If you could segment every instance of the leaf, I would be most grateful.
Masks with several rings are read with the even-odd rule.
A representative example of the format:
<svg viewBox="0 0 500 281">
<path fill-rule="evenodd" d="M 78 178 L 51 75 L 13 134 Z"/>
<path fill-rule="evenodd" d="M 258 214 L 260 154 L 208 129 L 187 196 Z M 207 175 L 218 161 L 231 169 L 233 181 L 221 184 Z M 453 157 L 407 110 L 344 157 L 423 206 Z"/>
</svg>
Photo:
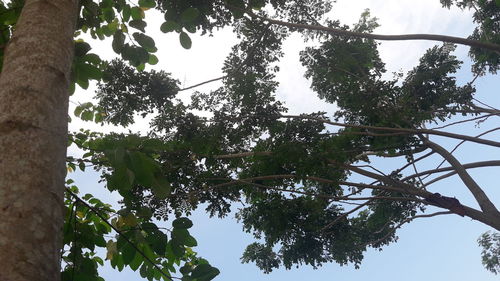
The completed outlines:
<svg viewBox="0 0 500 281">
<path fill-rule="evenodd" d="M 157 64 L 159 60 L 158 59 L 155 55 L 151 54 L 149 54 L 149 57 L 148 64 L 152 65 L 156 65 Z"/>
<path fill-rule="evenodd" d="M 139 0 L 139 2 L 138 3 L 140 7 L 149 8 L 154 8 L 156 6 L 156 2 L 153 0 Z"/>
<path fill-rule="evenodd" d="M 193 278 L 197 279 L 197 281 L 207 281 L 211 280 L 217 276 L 220 272 L 217 268 L 213 267 L 208 264 L 200 264 L 192 271 L 191 276 Z"/>
<path fill-rule="evenodd" d="M 115 242 L 111 240 L 109 240 L 106 244 L 107 252 L 106 259 L 109 260 L 113 260 L 114 256 L 118 253 L 117 248 L 117 246 Z"/>
<path fill-rule="evenodd" d="M 183 245 L 185 245 L 185 243 L 190 235 L 188 231 L 185 229 L 178 228 L 174 228 L 172 231 L 171 238 L 173 242 Z"/>
<path fill-rule="evenodd" d="M 198 245 L 196 239 L 192 236 L 190 234 L 184 243 L 185 246 L 190 247 L 196 247 Z"/>
<path fill-rule="evenodd" d="M 147 25 L 147 23 L 139 19 L 137 20 L 133 20 L 129 22 L 129 26 L 130 26 L 143 32 L 145 32 L 145 28 Z"/>
<path fill-rule="evenodd" d="M 154 174 L 157 169 L 156 164 L 153 159 L 150 158 L 143 153 L 134 151 L 128 153 L 130 161 L 130 168 L 133 172 L 135 176 L 136 181 L 140 184 L 144 186 L 149 187 L 153 184 L 154 178 L 155 180 Z"/>
<path fill-rule="evenodd" d="M 131 14 L 131 9 L 129 5 L 125 5 L 123 8 L 122 12 L 123 20 L 124 22 L 128 22 L 130 18 Z"/>
<path fill-rule="evenodd" d="M 149 52 L 155 52 L 157 51 L 154 40 L 150 37 L 142 33 L 135 32 L 133 35 L 134 38 L 137 42 L 140 45 Z"/>
<path fill-rule="evenodd" d="M 200 14 L 200 13 L 198 9 L 193 7 L 190 7 L 188 8 L 182 12 L 180 17 L 182 22 L 191 22 L 195 20 Z"/>
<path fill-rule="evenodd" d="M 156 175 L 151 187 L 152 191 L 156 198 L 162 200 L 166 198 L 170 195 L 171 187 L 170 183 L 162 176 L 160 175 L 161 176 Z"/>
<path fill-rule="evenodd" d="M 131 10 L 131 15 L 133 20 L 140 20 L 144 18 L 145 16 L 144 12 L 141 8 L 137 7 L 132 7 Z"/>
<path fill-rule="evenodd" d="M 167 236 L 162 232 L 157 230 L 152 233 L 146 237 L 146 240 L 155 253 L 156 253 L 161 256 L 164 256 L 165 254 L 167 243 Z"/>
<path fill-rule="evenodd" d="M 112 46 L 113 50 L 118 54 L 120 54 L 123 48 L 125 39 L 125 35 L 120 31 L 116 31 L 113 37 Z"/>
<path fill-rule="evenodd" d="M 106 8 L 101 10 L 102 13 L 105 19 L 108 23 L 112 22 L 115 17 L 115 15 L 114 11 L 112 7 L 108 8 Z"/>
<path fill-rule="evenodd" d="M 89 79 L 100 80 L 102 76 L 102 73 L 100 69 L 93 65 L 85 63 L 77 63 L 75 64 L 77 75 L 77 77 L 80 77 L 84 79 L 86 78 Z"/>
<path fill-rule="evenodd" d="M 183 257 L 185 253 L 185 249 L 182 244 L 175 242 L 177 241 L 171 240 L 168 243 L 170 250 L 171 248 L 172 253 L 174 256 L 179 258 Z"/>
<path fill-rule="evenodd" d="M 108 179 L 107 184 L 108 189 L 112 191 L 114 190 L 118 190 L 127 191 L 131 189 L 134 181 L 135 176 L 133 172 L 126 167 L 124 166 L 120 166 L 115 168 L 112 174 Z"/>
<path fill-rule="evenodd" d="M 143 48 L 132 46 L 128 46 L 130 45 L 126 44 L 123 49 L 122 53 L 122 57 L 126 60 L 130 61 L 132 65 L 136 66 L 136 67 L 143 63 L 145 63 L 149 61 L 149 53 Z"/>
<path fill-rule="evenodd" d="M 83 89 L 87 89 L 89 85 L 89 83 L 88 79 L 77 79 L 77 81 L 76 81 L 79 86 Z"/>
<path fill-rule="evenodd" d="M 139 267 L 144 261 L 144 259 L 141 255 L 137 253 L 132 261 L 129 263 L 129 267 L 134 271 L 136 271 Z"/>
<path fill-rule="evenodd" d="M 189 32 L 192 33 L 196 33 L 196 27 L 195 25 L 191 25 L 187 24 L 183 27 Z"/>
<path fill-rule="evenodd" d="M 160 30 L 165 33 L 171 32 L 180 28 L 179 24 L 173 21 L 166 21 L 160 26 Z"/>
<path fill-rule="evenodd" d="M 188 34 L 184 32 L 181 32 L 179 38 L 181 46 L 186 49 L 190 49 L 192 45 L 192 42 Z"/>
<path fill-rule="evenodd" d="M 134 258 L 136 254 L 136 250 L 130 243 L 126 243 L 122 249 L 121 248 L 121 252 L 123 257 L 123 263 L 128 265 L 129 264 L 131 263 Z"/>
<path fill-rule="evenodd" d="M 189 219 L 185 217 L 181 217 L 183 218 L 179 218 L 175 219 L 172 223 L 172 226 L 175 228 L 184 229 L 188 229 L 192 227 L 193 225 L 192 221 Z"/>
<path fill-rule="evenodd" d="M 83 57 L 89 50 L 90 52 L 91 46 L 87 43 L 82 41 L 79 41 L 75 42 L 75 56 L 78 57 Z"/>
<path fill-rule="evenodd" d="M 98 55 L 91 53 L 87 53 L 83 58 L 83 60 L 95 65 L 97 65 L 102 62 L 101 61 L 100 57 Z"/>
</svg>

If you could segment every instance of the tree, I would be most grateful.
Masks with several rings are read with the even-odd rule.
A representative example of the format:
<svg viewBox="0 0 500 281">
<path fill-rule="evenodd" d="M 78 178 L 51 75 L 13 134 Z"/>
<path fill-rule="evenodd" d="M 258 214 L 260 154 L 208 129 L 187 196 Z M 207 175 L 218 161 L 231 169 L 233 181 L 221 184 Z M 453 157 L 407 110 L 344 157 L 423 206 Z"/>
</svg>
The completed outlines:
<svg viewBox="0 0 500 281">
<path fill-rule="evenodd" d="M 28 260 L 34 270 L 24 277 L 12 266 L 3 279 L 26 280 L 36 278 L 46 280 L 57 278 L 59 241 L 57 234 L 50 243 L 45 241 L 61 227 L 62 213 L 56 210 L 62 201 L 64 146 L 66 142 L 66 89 L 69 81 L 87 89 L 89 79 L 99 80 L 98 105 L 82 104 L 75 113 L 83 119 L 129 125 L 137 113 L 145 115 L 157 112 L 149 135 L 105 135 L 84 131 L 70 134 L 69 141 L 87 152 L 82 158 L 67 158 L 70 169 L 84 169 L 87 163 L 102 171 L 109 190 L 117 190 L 123 197 L 123 209 L 116 213 L 91 195 L 78 198 L 76 186 L 67 188 L 63 279 L 98 279 L 96 268 L 102 262 L 93 249 L 106 245 L 111 264 L 119 269 L 127 265 L 145 277 L 170 279 L 178 264 L 184 279 L 209 280 L 219 272 L 189 249 L 197 244 L 189 234 L 190 221 L 183 217 L 202 203 L 207 203 L 210 215 L 226 215 L 232 202 L 244 199 L 250 204 L 238 215 L 247 230 L 265 238 L 265 244 L 251 244 L 242 259 L 255 262 L 266 272 L 282 264 L 286 267 L 299 263 L 317 265 L 330 261 L 359 263 L 367 246 L 378 248 L 395 240 L 395 229 L 415 218 L 454 213 L 478 220 L 499 230 L 499 212 L 467 172 L 467 168 L 499 165 L 494 161 L 463 164 L 426 135 L 437 135 L 498 147 L 498 142 L 478 137 L 460 135 L 422 127 L 432 121 L 447 121 L 455 113 L 497 115 L 497 110 L 480 107 L 473 102 L 473 83 L 459 86 L 452 75 L 461 63 L 451 54 L 454 46 L 447 44 L 430 49 L 413 71 L 392 80 L 381 79 L 385 68 L 379 57 L 374 39 L 385 39 L 371 34 L 377 23 L 365 13 L 358 24 L 352 28 L 330 20 L 318 27 L 321 17 L 330 7 L 327 1 L 269 1 L 273 8 L 271 12 L 252 10 L 266 5 L 268 1 L 182 1 L 144 1 L 134 5 L 120 1 L 81 1 L 78 15 L 38 6 L 60 7 L 62 1 L 25 1 L 21 18 L 16 22 L 22 2 L 17 0 L 2 8 L 4 43 L 8 42 L 0 81 L 1 117 L 2 192 L 9 195 L 0 204 L 6 212 L 2 218 L 1 263 L 22 266 Z M 225 62 L 224 86 L 210 94 L 198 93 L 190 105 L 177 101 L 178 83 L 163 72 L 136 72 L 156 62 L 154 41 L 145 34 L 144 10 L 155 8 L 165 14 L 164 32 L 178 32 L 181 46 L 191 47 L 188 31 L 210 32 L 214 28 L 232 24 L 242 40 Z M 290 32 L 302 28 L 306 37 L 321 42 L 319 47 L 306 49 L 300 57 L 315 90 L 325 101 L 339 105 L 340 111 L 332 118 L 324 114 L 286 115 L 286 108 L 273 96 L 277 83 L 273 80 L 282 42 Z M 493 18 L 500 10 L 493 2 L 453 1 L 464 8 L 475 4 L 478 27 L 471 40 L 417 35 L 392 39 L 430 39 L 470 45 L 477 75 L 496 71 L 498 60 L 498 28 Z M 402 168 L 387 174 L 375 173 L 354 164 L 369 161 L 371 156 L 406 158 L 410 167 L 422 157 L 418 154 L 430 150 L 448 160 L 450 167 L 405 175 Z M 465 206 L 456 199 L 427 191 L 421 176 L 447 171 L 460 176 L 480 205 L 481 211 Z M 112 47 L 125 61 L 104 62 L 90 52 L 90 44 L 77 40 L 70 76 L 71 51 L 62 60 L 54 55 L 71 49 L 72 23 L 78 18 L 77 29 L 98 38 L 113 37 Z M 152 222 L 152 218 L 167 219 L 170 212 L 177 216 L 169 237 Z M 20 41 L 46 35 L 55 26 L 63 28 L 54 39 L 40 38 L 46 45 Z M 33 230 L 20 240 L 14 226 L 21 224 L 20 215 Z M 34 90 L 48 101 L 27 104 L 23 94 Z M 374 183 L 352 182 L 349 176 L 354 172 L 373 179 Z M 434 214 L 421 214 L 426 206 L 434 206 L 445 210 Z M 346 209 L 345 201 L 363 202 L 353 209 Z M 116 240 L 102 240 L 113 229 L 118 235 Z M 40 249 L 36 260 L 31 259 L 31 249 Z M 210 117 L 197 116 L 198 111 L 209 111 Z M 341 130 L 333 131 L 327 126 L 343 126 Z M 30 16 L 30 7 L 38 13 L 36 17 Z M 61 98 L 53 99 L 52 91 L 58 92 Z M 41 187 L 39 193 L 32 192 L 33 186 Z M 60 13 L 68 17 L 61 25 Z M 16 85 L 18 90 L 11 90 L 5 85 Z M 278 253 L 272 252 L 275 245 L 281 246 Z M 10 40 L 10 34 L 15 23 L 16 31 Z M 271 13 L 283 20 L 271 20 Z M 46 212 L 48 217 L 32 219 Z M 46 53 L 54 56 L 29 57 Z M 141 31 L 130 34 L 129 27 Z M 53 248 L 37 247 L 48 244 Z"/>
</svg>

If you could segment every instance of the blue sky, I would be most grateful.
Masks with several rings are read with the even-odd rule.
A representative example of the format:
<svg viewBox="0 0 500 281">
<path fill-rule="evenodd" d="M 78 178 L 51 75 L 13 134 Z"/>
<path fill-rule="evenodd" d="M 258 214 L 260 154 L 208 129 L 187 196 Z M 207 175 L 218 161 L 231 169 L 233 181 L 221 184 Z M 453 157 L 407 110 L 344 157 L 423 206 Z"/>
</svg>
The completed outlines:
<svg viewBox="0 0 500 281">
<path fill-rule="evenodd" d="M 242 231 L 242 227 L 231 217 L 223 219 L 209 219 L 201 209 L 193 215 L 194 226 L 192 231 L 199 245 L 195 250 L 221 270 L 221 275 L 214 280 L 221 281 L 271 280 L 276 281 L 325 280 L 383 280 L 387 281 L 406 280 L 443 280 L 466 281 L 478 280 L 485 281 L 499 280 L 498 276 L 488 272 L 481 265 L 480 252 L 475 239 L 490 228 L 480 223 L 454 215 L 417 220 L 398 231 L 399 241 L 379 251 L 368 251 L 360 269 L 349 266 L 342 267 L 336 264 L 327 264 L 316 270 L 306 265 L 290 270 L 278 270 L 266 275 L 260 272 L 254 264 L 240 264 L 239 259 L 246 245 L 253 242 L 252 237 Z M 378 17 L 382 26 L 374 32 L 389 34 L 412 33 L 432 33 L 462 36 L 468 35 L 473 28 L 469 15 L 456 10 L 448 11 L 440 8 L 439 0 L 389 0 L 357 1 L 339 0 L 334 9 L 334 16 L 339 18 L 345 23 L 354 23 L 365 8 L 370 8 L 373 16 Z M 221 31 L 210 38 L 194 38 L 192 50 L 183 50 L 175 37 L 153 32 L 159 48 L 160 63 L 156 68 L 170 72 L 187 86 L 219 76 L 223 58 L 235 40 L 230 31 Z M 323 110 L 333 111 L 335 107 L 322 105 L 308 88 L 309 82 L 303 78 L 303 69 L 297 59 L 298 53 L 304 46 L 299 37 L 293 37 L 284 46 L 286 55 L 281 64 L 283 71 L 277 76 L 281 83 L 277 95 L 287 103 L 293 113 Z M 437 43 L 414 41 L 382 43 L 381 56 L 387 62 L 389 71 L 407 70 L 413 66 L 425 49 Z M 500 171 L 498 167 L 472 170 L 472 175 L 486 191 L 496 205 L 500 207 L 500 189 L 495 177 Z M 500 151 L 478 145 L 464 145 L 457 153 L 457 157 L 464 162 L 499 159 Z M 487 76 L 477 80 L 478 96 L 481 100 L 500 107 L 500 101 L 497 96 L 500 83 L 498 76 Z M 461 201 L 475 206 L 463 185 L 454 177 L 433 186 L 430 191 L 456 197 Z M 98 174 L 90 172 L 85 174 L 77 173 L 70 175 L 83 190 L 104 196 L 106 201 L 111 202 L 118 197 L 107 194 L 97 182 Z M 119 273 L 106 266 L 102 272 L 107 281 L 118 280 L 129 281 L 142 280 L 137 272 L 126 271 Z M 71 100 L 76 103 L 88 100 L 91 95 L 79 91 Z M 470 81 L 469 67 L 465 66 L 458 76 L 461 82 Z M 471 124 L 453 128 L 454 132 L 469 133 L 476 128 Z M 96 126 L 75 120 L 71 125 L 71 129 Z M 95 51 L 104 56 L 111 56 L 109 49 L 103 45 Z M 460 47 L 456 54 L 467 63 L 466 48 Z M 448 148 L 453 146 L 458 142 L 435 139 Z M 146 122 L 140 122 L 132 129 L 146 131 Z M 439 159 L 431 159 L 420 167 L 432 167 Z M 482 125 L 481 130 L 494 126 L 497 120 L 491 119 L 488 124 Z M 120 131 L 120 128 L 104 127 L 103 131 Z M 218 85 L 208 85 L 199 90 L 206 90 Z M 499 134 L 489 136 L 497 140 Z"/>
</svg>

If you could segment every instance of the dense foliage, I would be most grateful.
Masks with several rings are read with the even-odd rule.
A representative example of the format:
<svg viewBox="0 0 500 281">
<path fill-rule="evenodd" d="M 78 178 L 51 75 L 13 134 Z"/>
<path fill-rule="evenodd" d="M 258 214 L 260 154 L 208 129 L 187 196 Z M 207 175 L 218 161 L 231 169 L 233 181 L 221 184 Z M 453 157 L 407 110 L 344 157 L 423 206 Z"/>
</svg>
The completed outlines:
<svg viewBox="0 0 500 281">
<path fill-rule="evenodd" d="M 305 1 L 264 0 L 198 1 L 141 0 L 137 2 L 81 0 L 72 73 L 73 84 L 87 90 L 90 80 L 98 80 L 97 103 L 80 104 L 74 113 L 84 120 L 127 127 L 139 117 L 152 117 L 148 134 L 103 134 L 86 130 L 71 133 L 69 143 L 84 151 L 82 157 L 68 156 L 68 170 L 86 169 L 89 165 L 100 172 L 108 190 L 118 192 L 122 197 L 120 210 L 116 211 L 90 194 L 79 196 L 77 187 L 68 179 L 66 203 L 67 215 L 64 229 L 63 280 L 101 280 L 96 269 L 105 262 L 95 248 L 106 248 L 110 265 L 121 271 L 126 265 L 148 279 L 169 280 L 179 272 L 183 280 L 209 281 L 220 272 L 192 250 L 198 243 L 188 232 L 193 223 L 186 217 L 200 206 L 206 206 L 207 215 L 224 217 L 231 212 L 235 202 L 245 201 L 245 206 L 237 214 L 237 218 L 259 241 L 248 246 L 242 257 L 242 262 L 255 262 L 265 273 L 281 266 L 288 268 L 298 264 L 308 264 L 316 267 L 328 262 L 359 265 L 368 247 L 379 248 L 397 240 L 396 229 L 417 217 L 453 213 L 479 220 L 499 230 L 497 210 L 480 202 L 483 216 L 453 198 L 429 192 L 419 174 L 403 170 L 419 160 L 424 152 L 441 154 L 452 165 L 450 169 L 462 176 L 464 171 L 423 134 L 444 134 L 440 131 L 424 129 L 428 123 L 449 121 L 455 115 L 499 114 L 474 104 L 474 83 L 458 84 L 455 74 L 462 64 L 453 54 L 455 46 L 446 42 L 430 48 L 411 71 L 388 78 L 374 40 L 352 36 L 303 31 L 305 40 L 317 40 L 318 44 L 304 49 L 299 58 L 313 89 L 323 101 L 339 106 L 333 117 L 324 112 L 288 116 L 286 106 L 276 98 L 278 62 L 282 56 L 282 43 L 296 29 L 271 24 L 264 19 L 274 17 L 296 24 L 315 25 L 322 21 L 327 28 L 371 34 L 378 25 L 368 12 L 363 13 L 358 23 L 351 27 L 325 17 L 332 7 L 330 1 L 313 0 Z M 157 64 L 155 41 L 145 33 L 148 9 L 160 11 L 166 17 L 160 31 L 179 33 L 179 44 L 188 49 L 192 46 L 189 33 L 210 33 L 216 28 L 233 27 L 240 40 L 225 60 L 223 86 L 208 93 L 195 92 L 189 104 L 178 99 L 179 83 L 164 71 L 145 71 L 146 64 Z M 444 6 L 457 5 L 464 9 L 475 8 L 474 20 L 478 26 L 470 38 L 500 44 L 498 1 L 441 1 Z M 23 2 L 12 1 L 0 7 L 0 66 L 4 44 L 8 42 Z M 479 75 L 497 71 L 500 63 L 498 52 L 472 47 L 470 54 L 475 63 L 472 71 Z M 372 172 L 357 165 L 378 157 L 402 157 L 406 163 L 403 167 L 384 174 Z M 112 38 L 112 48 L 119 58 L 104 62 L 81 37 L 84 32 L 96 39 Z M 485 250 L 483 260 L 487 269 L 498 272 L 497 234 L 485 234 L 480 241 Z M 370 183 L 352 181 L 353 172 L 373 179 Z M 465 140 L 496 146 L 497 142 L 471 137 Z M 444 209 L 441 213 L 425 213 L 429 205 Z M 172 228 L 158 227 L 158 221 L 170 221 Z"/>
</svg>

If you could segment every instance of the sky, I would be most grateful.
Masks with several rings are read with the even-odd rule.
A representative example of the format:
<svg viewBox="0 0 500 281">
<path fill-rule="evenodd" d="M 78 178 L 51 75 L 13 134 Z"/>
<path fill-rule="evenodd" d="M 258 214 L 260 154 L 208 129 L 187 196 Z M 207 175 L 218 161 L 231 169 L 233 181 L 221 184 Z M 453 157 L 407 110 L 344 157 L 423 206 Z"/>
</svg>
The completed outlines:
<svg viewBox="0 0 500 281">
<path fill-rule="evenodd" d="M 476 241 L 479 236 L 490 228 L 480 223 L 454 215 L 415 220 L 398 231 L 399 241 L 388 246 L 381 251 L 368 251 L 360 269 L 334 264 L 326 264 L 315 270 L 308 266 L 302 266 L 288 270 L 277 270 L 265 275 L 254 264 L 241 264 L 239 260 L 244 249 L 253 240 L 231 216 L 224 219 L 208 218 L 201 209 L 193 214 L 194 226 L 191 231 L 198 241 L 199 246 L 194 249 L 222 272 L 215 281 L 248 281 L 265 280 L 280 281 L 321 280 L 344 281 L 373 280 L 377 281 L 416 280 L 492 281 L 500 278 L 482 268 L 479 249 Z M 369 1 L 339 0 L 333 9 L 332 17 L 340 19 L 342 23 L 351 24 L 357 21 L 362 11 L 367 8 L 378 18 L 381 26 L 374 31 L 381 34 L 427 33 L 443 34 L 465 37 L 474 29 L 469 13 L 454 9 L 450 11 L 442 8 L 437 0 L 375 0 Z M 221 76 L 222 63 L 236 39 L 230 30 L 222 30 L 215 33 L 213 37 L 193 37 L 193 48 L 185 51 L 180 45 L 176 35 L 157 32 L 160 23 L 153 18 L 148 27 L 157 44 L 160 63 L 153 68 L 165 70 L 181 81 L 183 87 Z M 310 82 L 303 77 L 304 70 L 298 59 L 298 53 L 305 46 L 300 36 L 292 36 L 284 45 L 285 56 L 280 64 L 282 70 L 277 77 L 280 83 L 277 93 L 278 98 L 284 101 L 292 113 L 304 113 L 323 110 L 334 113 L 335 107 L 321 102 L 309 88 Z M 438 43 L 425 41 L 408 41 L 404 42 L 382 42 L 380 48 L 380 54 L 388 69 L 388 73 L 401 70 L 407 71 L 413 67 L 426 49 Z M 472 175 L 486 191 L 496 205 L 500 207 L 500 190 L 494 176 L 500 171 L 498 167 L 472 170 Z M 115 194 L 108 194 L 98 182 L 98 176 L 95 172 L 69 174 L 83 190 L 105 197 L 103 201 L 114 202 L 119 197 Z M 500 82 L 498 77 L 488 75 L 477 79 L 478 99 L 500 107 L 500 101 L 496 96 Z M 455 155 L 464 162 L 499 159 L 499 151 L 482 146 L 464 145 Z M 433 186 L 431 191 L 458 198 L 462 202 L 475 206 L 463 185 L 454 177 Z M 120 273 L 106 266 L 102 271 L 102 276 L 107 280 L 137 281 L 142 280 L 138 273 L 126 270 Z M 459 81 L 466 82 L 471 80 L 468 65 L 467 48 L 459 47 L 455 54 L 465 62 L 464 69 L 457 74 Z M 119 128 L 109 126 L 101 128 L 91 123 L 85 123 L 74 118 L 69 130 L 74 130 L 83 127 L 106 131 L 124 131 Z M 104 58 L 113 58 L 108 42 L 96 42 L 94 51 Z M 93 96 L 92 91 L 80 91 L 71 98 L 72 105 L 87 101 Z M 452 131 L 467 133 L 477 129 L 473 125 L 460 125 Z M 147 122 L 138 122 L 132 130 L 147 131 Z M 447 149 L 458 143 L 436 138 Z M 435 164 L 440 159 L 434 158 L 423 163 L 419 169 Z M 202 91 L 214 89 L 219 85 L 215 83 L 196 89 Z M 490 120 L 489 124 L 482 124 L 481 131 L 494 125 L 496 120 Z M 70 149 L 70 154 L 79 155 L 78 151 Z M 493 139 L 500 137 L 498 134 L 489 136 Z M 387 163 L 385 168 L 389 169 L 393 163 Z M 191 93 L 185 92 L 184 99 Z"/>
</svg>

